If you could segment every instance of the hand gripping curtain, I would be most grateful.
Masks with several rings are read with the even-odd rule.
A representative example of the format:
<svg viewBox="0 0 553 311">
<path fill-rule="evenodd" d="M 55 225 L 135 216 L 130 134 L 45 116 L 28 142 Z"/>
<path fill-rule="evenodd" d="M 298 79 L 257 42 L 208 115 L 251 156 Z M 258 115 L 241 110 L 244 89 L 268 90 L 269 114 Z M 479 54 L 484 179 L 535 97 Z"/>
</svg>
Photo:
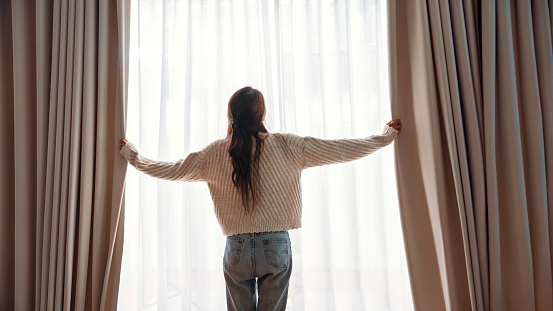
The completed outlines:
<svg viewBox="0 0 553 311">
<path fill-rule="evenodd" d="M 118 151 L 118 140 L 124 136 L 126 107 L 128 34 L 129 30 L 129 2 L 125 0 L 67 1 L 16 0 L 0 2 L 0 134 L 0 242 L 0 310 L 116 310 L 122 248 L 124 207 L 123 196 L 126 166 Z"/>
<path fill-rule="evenodd" d="M 416 0 L 389 2 L 391 91 L 393 113 L 403 120 L 404 129 L 396 145 L 399 196 L 414 303 L 417 310 L 553 310 L 552 264 L 553 208 L 553 104 L 552 2 L 547 1 L 461 1 Z"/>
</svg>

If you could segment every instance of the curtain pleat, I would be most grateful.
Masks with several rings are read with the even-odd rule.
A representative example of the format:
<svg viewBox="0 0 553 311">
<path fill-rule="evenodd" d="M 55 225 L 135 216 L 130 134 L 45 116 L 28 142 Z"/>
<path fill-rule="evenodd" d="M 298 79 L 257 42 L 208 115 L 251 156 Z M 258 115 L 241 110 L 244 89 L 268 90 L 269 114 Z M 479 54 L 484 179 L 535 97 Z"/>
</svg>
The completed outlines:
<svg viewBox="0 0 553 311">
<path fill-rule="evenodd" d="M 36 161 L 33 156 L 36 152 L 36 121 L 37 117 L 35 101 L 36 95 L 36 59 L 34 55 L 35 43 L 34 39 L 36 26 L 34 18 L 35 8 L 30 1 L 17 1 L 11 3 L 12 44 L 2 48 L 12 48 L 13 63 L 13 127 L 12 131 L 13 139 L 12 151 L 14 155 L 14 177 L 11 181 L 14 186 L 14 204 L 5 206 L 15 207 L 14 228 L 13 233 L 15 258 L 13 288 L 14 286 L 14 308 L 24 310 L 32 309 L 34 300 L 33 291 L 27 290 L 34 288 L 36 274 L 34 261 L 36 240 L 36 214 L 38 198 L 34 195 L 28 195 L 36 192 Z M 20 33 L 28 34 L 23 37 Z"/>
<path fill-rule="evenodd" d="M 2 227 L 0 234 L 2 256 L 0 262 L 0 310 L 116 310 L 122 251 L 124 208 L 123 195 L 126 164 L 119 154 L 118 143 L 125 130 L 129 21 L 130 1 L 77 1 L 58 0 L 50 2 L 28 0 L 23 1 L 4 1 L 0 3 L 1 24 L 0 39 L 5 42 L 0 49 L 2 68 L 0 75 L 0 94 L 1 110 L 0 143 L 5 147 L 1 152 L 0 202 Z"/>
<path fill-rule="evenodd" d="M 42 51 L 39 53 L 35 53 L 36 57 L 37 78 L 36 81 L 37 97 L 36 101 L 37 111 L 37 155 L 44 155 L 36 157 L 37 163 L 37 187 L 36 194 L 38 198 L 46 198 L 46 191 L 48 183 L 46 179 L 49 161 L 48 152 L 48 142 L 50 107 L 51 86 L 52 50 L 53 35 L 52 30 L 54 8 L 51 4 L 41 1 L 36 3 L 36 11 L 43 14 L 36 14 L 36 51 Z M 45 201 L 39 200 L 37 203 L 37 223 L 35 269 L 37 273 L 35 280 L 35 295 L 45 296 L 47 284 L 42 281 L 46 280 L 47 270 L 42 268 L 47 258 L 42 255 L 49 246 L 50 240 L 44 229 L 46 219 L 51 219 L 51 210 L 46 208 Z M 35 309 L 44 309 L 40 307 L 42 300 L 38 298 L 35 302 Z"/>
<path fill-rule="evenodd" d="M 420 1 L 390 3 L 390 23 L 395 28 L 390 31 L 393 110 L 400 115 L 405 125 L 404 134 L 398 140 L 398 183 L 404 232 L 407 236 L 412 229 L 415 236 L 406 239 L 407 255 L 416 309 L 426 310 L 551 310 L 553 306 L 551 243 L 551 150 L 553 131 L 551 126 L 553 57 L 551 43 L 550 3 L 546 1 Z M 423 232 L 430 223 L 435 228 L 449 228 L 450 235 L 431 236 Z M 412 210 L 428 211 L 430 220 L 421 221 L 410 219 Z M 434 250 L 426 255 L 414 249 L 425 244 L 434 245 Z M 420 269 L 433 271 L 440 276 L 433 279 L 420 275 Z M 430 296 L 444 298 L 438 305 L 430 305 L 427 300 Z M 430 149 L 429 141 L 442 142 L 443 149 Z M 420 136 L 429 135 L 425 140 L 410 140 L 409 135 Z M 436 183 L 444 185 L 442 189 L 425 187 Z M 441 201 L 445 189 L 450 201 Z M 422 182 L 424 189 L 412 189 Z M 450 217 L 432 217 L 433 213 Z M 413 159 L 412 153 L 423 155 Z"/>
<path fill-rule="evenodd" d="M 8 42 L 11 44 L 4 44 L 0 50 L 0 64 L 2 64 L 0 78 L 0 129 L 0 146 L 11 146 L 12 151 L 14 144 L 13 125 L 14 105 L 5 103 L 13 103 L 13 64 L 12 41 L 11 3 L 7 1 L 0 1 L 0 42 Z M 15 209 L 11 208 L 0 208 L 0 254 L 0 274 L 5 281 L 0 281 L 0 306 L 4 306 L 8 309 L 14 309 L 14 302 L 15 292 L 14 288 L 15 280 L 15 240 L 14 236 L 15 230 Z M 15 203 L 14 168 L 15 156 L 14 152 L 2 152 L 0 156 L 0 207 L 7 206 L 13 206 Z"/>
</svg>

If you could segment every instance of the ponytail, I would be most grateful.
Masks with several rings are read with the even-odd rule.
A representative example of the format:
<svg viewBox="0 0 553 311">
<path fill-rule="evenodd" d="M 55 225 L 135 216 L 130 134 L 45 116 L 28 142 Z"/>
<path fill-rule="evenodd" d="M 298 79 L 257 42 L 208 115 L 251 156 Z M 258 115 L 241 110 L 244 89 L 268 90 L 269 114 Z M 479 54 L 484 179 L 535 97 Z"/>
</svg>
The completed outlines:
<svg viewBox="0 0 553 311">
<path fill-rule="evenodd" d="M 232 160 L 233 169 L 232 174 L 232 181 L 235 187 L 240 191 L 244 208 L 248 213 L 253 212 L 258 197 L 259 181 L 259 161 L 263 146 L 263 140 L 259 137 L 258 132 L 268 133 L 262 122 L 265 115 L 265 106 L 263 96 L 260 92 L 250 87 L 246 87 L 239 90 L 232 95 L 229 102 L 228 116 L 230 120 L 227 136 L 229 139 L 228 153 Z"/>
</svg>

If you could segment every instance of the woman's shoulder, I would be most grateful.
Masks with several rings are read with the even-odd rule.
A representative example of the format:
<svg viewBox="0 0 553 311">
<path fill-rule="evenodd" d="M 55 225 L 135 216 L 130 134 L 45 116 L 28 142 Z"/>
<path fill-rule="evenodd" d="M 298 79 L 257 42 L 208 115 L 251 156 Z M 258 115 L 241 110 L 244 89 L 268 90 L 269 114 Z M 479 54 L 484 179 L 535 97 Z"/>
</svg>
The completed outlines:
<svg viewBox="0 0 553 311">
<path fill-rule="evenodd" d="M 272 141 L 286 145 L 289 148 L 294 150 L 295 149 L 301 149 L 303 146 L 304 141 L 304 137 L 300 136 L 296 134 L 283 132 L 279 132 L 275 133 L 263 133 L 265 137 L 269 137 L 270 139 L 268 140 Z"/>
<path fill-rule="evenodd" d="M 281 137 L 285 140 L 290 143 L 302 142 L 304 138 L 304 137 L 298 135 L 293 133 L 281 132 L 283 133 L 273 133 L 273 135 L 275 135 L 279 137 Z"/>
<path fill-rule="evenodd" d="M 198 153 L 202 154 L 204 157 L 209 155 L 218 154 L 220 150 L 225 149 L 228 145 L 228 140 L 224 138 L 222 138 L 211 142 L 211 143 L 207 144 L 204 148 L 198 151 Z"/>
<path fill-rule="evenodd" d="M 296 134 L 284 132 L 268 132 L 266 133 L 262 132 L 258 132 L 259 137 L 263 138 L 268 137 L 283 137 L 288 139 L 293 138 L 302 138 L 302 137 Z"/>
<path fill-rule="evenodd" d="M 212 142 L 205 147 L 205 150 L 208 150 L 219 149 L 224 146 L 227 147 L 229 142 L 228 138 L 221 138 Z"/>
</svg>

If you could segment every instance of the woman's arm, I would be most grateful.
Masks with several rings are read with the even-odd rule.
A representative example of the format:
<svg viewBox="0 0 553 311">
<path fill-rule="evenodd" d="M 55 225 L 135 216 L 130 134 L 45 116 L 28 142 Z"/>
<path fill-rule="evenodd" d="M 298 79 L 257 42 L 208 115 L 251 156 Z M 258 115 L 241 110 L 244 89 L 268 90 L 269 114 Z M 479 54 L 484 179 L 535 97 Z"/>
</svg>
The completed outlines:
<svg viewBox="0 0 553 311">
<path fill-rule="evenodd" d="M 140 171 L 153 177 L 167 180 L 200 181 L 204 180 L 201 173 L 201 166 L 203 162 L 203 154 L 200 152 L 192 153 L 187 157 L 176 162 L 172 162 L 158 161 L 146 158 L 140 155 L 134 145 L 124 139 L 121 140 L 120 152 L 130 164 Z"/>
<path fill-rule="evenodd" d="M 366 138 L 329 140 L 307 137 L 304 138 L 303 156 L 303 168 L 318 166 L 336 163 L 342 163 L 352 161 L 366 156 L 390 144 L 397 136 L 401 130 L 401 120 L 395 120 L 387 123 L 382 134 L 370 136 Z"/>
</svg>

